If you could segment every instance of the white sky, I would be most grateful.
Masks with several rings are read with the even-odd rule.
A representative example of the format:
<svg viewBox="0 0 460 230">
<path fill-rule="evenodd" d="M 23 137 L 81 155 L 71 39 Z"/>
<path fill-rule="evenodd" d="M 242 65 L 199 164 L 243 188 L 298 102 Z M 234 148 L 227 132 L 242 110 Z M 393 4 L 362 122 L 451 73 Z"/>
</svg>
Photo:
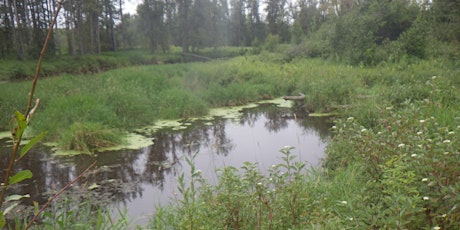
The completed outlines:
<svg viewBox="0 0 460 230">
<path fill-rule="evenodd" d="M 141 0 L 126 0 L 124 1 L 123 14 L 128 13 L 132 15 L 134 15 L 136 12 L 137 5 L 141 3 Z"/>
</svg>

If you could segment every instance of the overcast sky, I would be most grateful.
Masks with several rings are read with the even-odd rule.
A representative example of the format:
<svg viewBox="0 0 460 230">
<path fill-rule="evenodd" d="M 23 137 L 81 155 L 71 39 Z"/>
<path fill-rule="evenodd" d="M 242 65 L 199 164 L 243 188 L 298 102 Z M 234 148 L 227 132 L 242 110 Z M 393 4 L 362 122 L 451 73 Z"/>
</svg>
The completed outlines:
<svg viewBox="0 0 460 230">
<path fill-rule="evenodd" d="M 123 14 L 128 13 L 132 15 L 136 13 L 136 11 L 137 5 L 142 1 L 140 0 L 125 0 L 124 3 Z"/>
</svg>

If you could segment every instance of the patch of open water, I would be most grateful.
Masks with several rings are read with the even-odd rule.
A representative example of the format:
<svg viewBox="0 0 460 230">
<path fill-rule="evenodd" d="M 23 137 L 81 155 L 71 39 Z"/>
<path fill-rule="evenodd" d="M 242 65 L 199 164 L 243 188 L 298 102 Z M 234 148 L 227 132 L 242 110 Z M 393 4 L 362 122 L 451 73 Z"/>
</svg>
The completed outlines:
<svg viewBox="0 0 460 230">
<path fill-rule="evenodd" d="M 74 196 L 101 202 L 106 207 L 108 202 L 114 210 L 126 210 L 131 221 L 140 224 L 145 224 L 157 206 L 168 203 L 174 199 L 177 192 L 176 177 L 191 170 L 183 158 L 198 153 L 194 161 L 196 169 L 200 170 L 210 183 L 217 183 L 218 179 L 214 169 L 228 166 L 241 167 L 245 161 L 258 163 L 261 172 L 265 173 L 269 167 L 282 162 L 280 149 L 286 146 L 293 146 L 297 160 L 306 162 L 308 166 L 315 167 L 320 164 L 329 136 L 330 121 L 326 118 L 307 117 L 301 118 L 293 116 L 291 110 L 270 104 L 265 104 L 256 108 L 244 109 L 237 118 L 229 119 L 218 117 L 212 120 L 197 120 L 187 124 L 187 128 L 180 130 L 165 128 L 151 134 L 153 139 L 152 145 L 135 150 L 106 151 L 92 156 L 82 155 L 74 157 L 50 157 L 49 148 L 42 146 L 29 153 L 19 167 L 32 170 L 33 178 L 12 189 L 11 193 L 32 195 L 29 203 L 33 200 L 43 203 L 55 192 L 77 176 L 97 159 L 97 166 L 77 182 L 69 192 Z M 6 157 L 3 153 L 7 151 L 5 139 L 0 139 L 0 167 L 6 167 Z"/>
</svg>

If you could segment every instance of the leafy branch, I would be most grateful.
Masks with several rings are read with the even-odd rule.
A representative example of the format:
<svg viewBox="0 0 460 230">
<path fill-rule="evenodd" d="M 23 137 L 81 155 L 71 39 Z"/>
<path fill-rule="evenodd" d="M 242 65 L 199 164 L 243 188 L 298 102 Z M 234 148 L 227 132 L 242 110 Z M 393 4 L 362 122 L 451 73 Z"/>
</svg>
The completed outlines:
<svg viewBox="0 0 460 230">
<path fill-rule="evenodd" d="M 46 134 L 46 132 L 41 133 L 33 138 L 20 150 L 21 143 L 23 138 L 23 134 L 28 127 L 32 118 L 38 107 L 40 102 L 38 98 L 34 100 L 34 93 L 37 83 L 39 74 L 41 70 L 41 65 L 48 45 L 51 39 L 53 28 L 62 5 L 63 0 L 59 1 L 44 44 L 39 57 L 27 105 L 25 115 L 18 111 L 15 111 L 10 122 L 10 128 L 13 144 L 12 151 L 2 184 L 1 183 L 0 204 L 0 208 L 3 207 L 4 201 L 16 201 L 24 197 L 28 197 L 28 195 L 20 196 L 22 195 L 13 195 L 5 198 L 6 193 L 9 186 L 23 181 L 32 177 L 32 173 L 29 169 L 22 170 L 11 176 L 17 163 L 28 153 L 30 149 L 42 139 Z M 18 204 L 15 203 L 2 211 L 0 211 L 0 228 L 2 228 L 6 225 L 5 214 Z M 46 208 L 52 200 L 56 199 L 62 191 L 66 189 L 77 180 L 95 164 L 94 162 L 92 165 L 79 176 L 68 184 L 47 203 L 40 211 Z M 26 229 L 30 227 L 33 221 L 31 221 Z M 35 220 L 40 212 L 32 219 Z"/>
</svg>

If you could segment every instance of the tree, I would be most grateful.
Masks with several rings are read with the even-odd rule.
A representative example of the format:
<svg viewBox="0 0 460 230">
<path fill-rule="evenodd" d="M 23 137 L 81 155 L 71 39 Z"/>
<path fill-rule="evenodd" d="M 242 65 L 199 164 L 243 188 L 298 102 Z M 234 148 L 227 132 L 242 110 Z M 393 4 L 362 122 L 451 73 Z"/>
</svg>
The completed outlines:
<svg viewBox="0 0 460 230">
<path fill-rule="evenodd" d="M 223 46 L 228 44 L 229 17 L 229 12 L 227 0 L 212 0 L 212 10 L 211 23 L 212 33 L 210 33 L 210 45 L 216 48 L 218 46 Z"/>
<path fill-rule="evenodd" d="M 208 0 L 194 0 L 193 4 L 191 9 L 189 34 L 190 36 L 190 44 L 195 51 L 198 48 L 202 48 L 206 46 L 209 46 L 213 43 L 210 40 L 211 34 L 216 32 L 212 30 L 212 13 L 211 2 Z"/>
<path fill-rule="evenodd" d="M 138 7 L 138 13 L 140 18 L 139 29 L 148 41 L 149 47 L 152 52 L 156 51 L 161 44 L 161 46 L 168 45 L 164 42 L 166 39 L 166 27 L 164 22 L 165 8 L 165 3 L 160 0 L 144 0 L 143 4 Z"/>
<path fill-rule="evenodd" d="M 287 0 L 267 0 L 265 10 L 267 15 L 266 18 L 268 24 L 268 28 L 269 32 L 273 35 L 277 35 L 281 38 L 281 42 L 286 42 L 290 40 L 289 25 L 287 10 L 285 9 L 287 4 Z"/>
<path fill-rule="evenodd" d="M 443 41 L 460 41 L 460 1 L 456 0 L 432 0 L 432 6 L 428 10 L 432 13 L 434 24 L 435 34 L 437 38 L 441 39 Z"/>
<path fill-rule="evenodd" d="M 265 25 L 261 20 L 259 9 L 260 1 L 258 0 L 248 0 L 247 4 L 248 12 L 247 18 L 248 28 L 248 36 L 247 41 L 250 41 L 252 46 L 253 45 L 255 40 L 256 41 L 262 42 L 264 39 L 266 35 L 265 34 Z"/>
<path fill-rule="evenodd" d="M 246 23 L 245 18 L 246 20 L 245 5 L 245 0 L 232 0 L 230 1 L 231 7 L 231 13 L 230 18 L 231 29 L 230 27 L 231 35 L 231 45 L 237 46 L 241 46 L 246 44 L 245 41 L 246 27 Z"/>
</svg>

